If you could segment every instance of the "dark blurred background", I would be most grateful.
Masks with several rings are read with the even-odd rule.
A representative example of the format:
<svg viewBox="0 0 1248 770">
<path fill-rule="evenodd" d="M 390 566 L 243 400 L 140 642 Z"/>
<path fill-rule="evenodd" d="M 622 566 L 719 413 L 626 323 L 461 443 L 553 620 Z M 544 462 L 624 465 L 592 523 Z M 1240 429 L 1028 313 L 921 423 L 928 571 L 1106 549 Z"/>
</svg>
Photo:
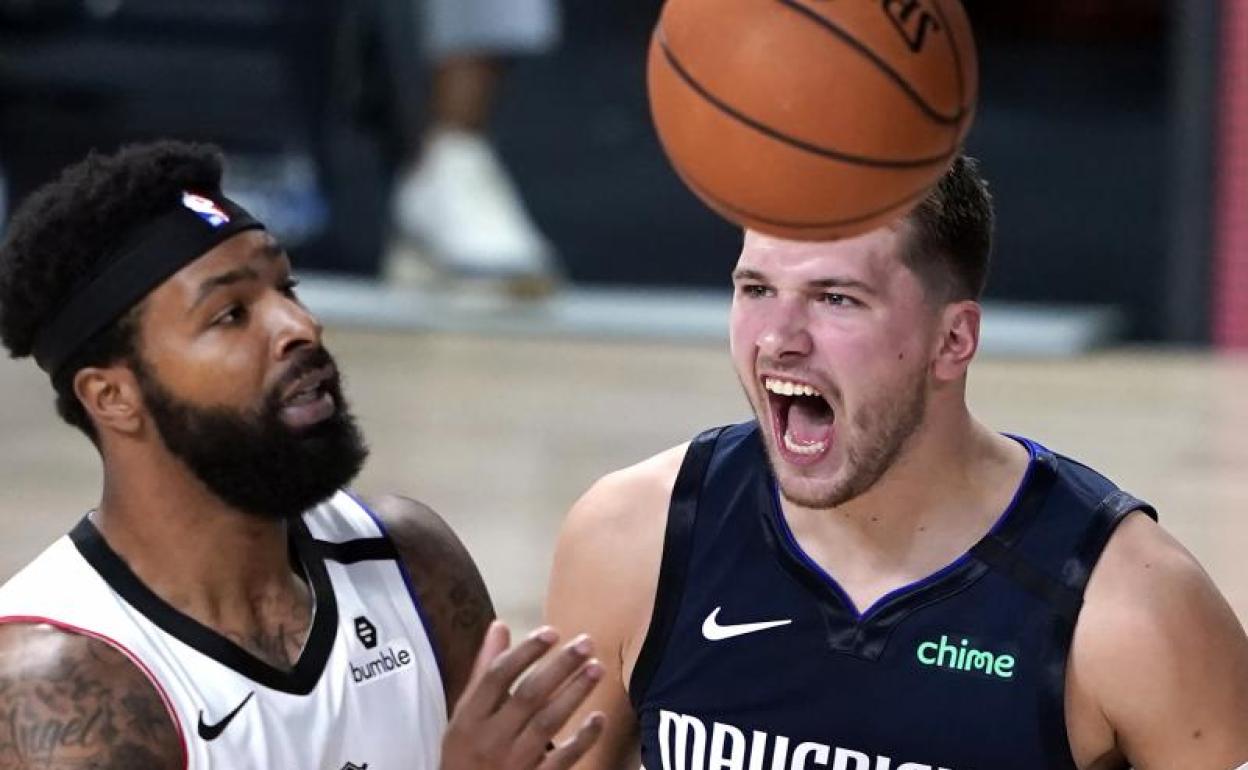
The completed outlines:
<svg viewBox="0 0 1248 770">
<path fill-rule="evenodd" d="M 14 201 L 90 147 L 111 148 L 123 140 L 166 135 L 212 140 L 247 159 L 238 172 L 283 201 L 279 217 L 305 268 L 375 275 L 386 237 L 386 201 L 405 132 L 420 118 L 411 108 L 424 85 L 393 41 L 393 0 L 89 0 L 0 0 L 0 156 Z M 1217 60 L 1216 11 L 1159 0 L 965 0 L 980 44 L 981 100 L 967 150 L 982 159 L 998 203 L 999 231 L 989 298 L 1023 302 L 1115 306 L 1124 310 L 1129 340 L 1209 341 L 1212 188 L 1213 100 Z M 515 61 L 502 87 L 495 123 L 496 142 L 534 218 L 557 246 L 572 283 L 725 287 L 740 235 L 700 206 L 669 170 L 648 120 L 644 80 L 645 45 L 661 4 L 656 0 L 564 0 L 563 44 L 551 55 Z"/>
</svg>

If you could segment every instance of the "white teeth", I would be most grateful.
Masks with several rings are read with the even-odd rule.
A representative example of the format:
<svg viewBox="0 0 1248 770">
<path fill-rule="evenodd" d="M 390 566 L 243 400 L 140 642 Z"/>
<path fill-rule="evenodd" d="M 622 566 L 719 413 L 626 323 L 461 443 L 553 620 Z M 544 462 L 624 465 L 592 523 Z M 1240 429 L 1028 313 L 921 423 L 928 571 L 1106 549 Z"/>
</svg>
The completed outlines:
<svg viewBox="0 0 1248 770">
<path fill-rule="evenodd" d="M 764 380 L 765 388 L 769 391 L 780 395 L 789 396 L 823 397 L 821 393 L 813 387 L 807 384 L 784 380 L 776 378 L 769 377 Z"/>
<path fill-rule="evenodd" d="M 824 451 L 828 445 L 828 441 L 821 441 L 811 444 L 802 444 L 798 443 L 786 432 L 783 439 L 786 448 L 791 452 L 795 454 L 809 456 L 818 454 Z"/>
<path fill-rule="evenodd" d="M 292 394 L 287 400 L 290 403 L 306 403 L 317 399 L 320 395 L 320 385 L 316 384 L 301 389 Z"/>
</svg>

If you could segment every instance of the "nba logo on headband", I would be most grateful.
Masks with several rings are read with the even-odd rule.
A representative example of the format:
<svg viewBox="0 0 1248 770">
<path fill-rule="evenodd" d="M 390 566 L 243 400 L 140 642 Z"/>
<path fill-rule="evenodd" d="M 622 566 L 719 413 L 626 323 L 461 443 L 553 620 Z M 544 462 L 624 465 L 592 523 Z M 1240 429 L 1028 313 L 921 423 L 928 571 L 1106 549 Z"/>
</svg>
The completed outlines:
<svg viewBox="0 0 1248 770">
<path fill-rule="evenodd" d="M 197 215 L 214 228 L 218 228 L 230 221 L 230 217 L 213 201 L 205 197 L 188 192 L 183 192 L 182 199 L 182 204 Z"/>
</svg>

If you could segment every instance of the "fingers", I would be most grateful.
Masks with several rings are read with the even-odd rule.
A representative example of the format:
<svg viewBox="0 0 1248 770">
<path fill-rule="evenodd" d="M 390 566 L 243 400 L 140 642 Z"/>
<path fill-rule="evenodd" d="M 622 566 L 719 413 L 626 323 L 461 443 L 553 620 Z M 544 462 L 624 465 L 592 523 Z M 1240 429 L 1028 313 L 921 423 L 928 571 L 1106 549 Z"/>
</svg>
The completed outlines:
<svg viewBox="0 0 1248 770">
<path fill-rule="evenodd" d="M 490 623 L 482 642 L 481 647 L 475 660 L 469 680 L 470 685 L 483 677 L 490 662 L 507 648 L 510 643 L 510 630 L 503 621 L 495 620 Z"/>
<path fill-rule="evenodd" d="M 535 677 L 552 671 L 560 677 L 555 687 L 542 686 L 533 690 L 533 700 L 521 700 L 519 688 L 510 703 L 500 712 L 500 716 L 509 710 L 525 721 L 520 724 L 515 744 L 516 756 L 540 759 L 552 737 L 559 733 L 572 715 L 581 705 L 603 676 L 604 670 L 599 662 L 591 660 L 578 670 L 568 668 L 568 663 L 558 661 L 564 657 L 576 661 L 588 651 L 587 644 L 567 647 L 551 660 L 543 671 L 533 673 Z"/>
<path fill-rule="evenodd" d="M 552 628 L 542 627 L 508 650 L 509 633 L 505 625 L 495 622 L 487 631 L 467 688 L 451 718 L 443 742 L 442 770 L 496 770 L 500 768 L 565 770 L 581 758 L 601 733 L 605 719 L 599 712 L 590 716 L 571 739 L 547 752 L 550 740 L 557 735 L 605 674 L 602 664 L 590 658 L 593 643 L 583 634 L 557 651 L 549 653 L 559 636 Z"/>
<path fill-rule="evenodd" d="M 529 727 L 540 734 L 543 744 L 560 731 L 601 680 L 605 671 L 601 663 L 591 659 L 578 674 L 551 699 L 548 705 L 529 722 Z"/>
<path fill-rule="evenodd" d="M 546 706 L 553 694 L 584 666 L 592 652 L 592 642 L 585 634 L 574 639 L 563 648 L 549 657 L 525 676 L 500 714 L 502 722 L 518 732 Z M 562 726 L 562 720 L 554 729 Z"/>
<path fill-rule="evenodd" d="M 538 766 L 538 770 L 567 770 L 580 760 L 601 736 L 605 725 L 605 716 L 600 712 L 593 712 L 580 727 L 572 738 L 547 753 L 543 761 Z"/>
<path fill-rule="evenodd" d="M 558 639 L 557 633 L 552 629 L 544 627 L 535 631 L 511 649 L 507 649 L 510 634 L 505 624 L 496 621 L 489 629 L 475 665 L 472 677 L 457 710 L 463 710 L 466 716 L 475 719 L 483 719 L 497 710 L 507 697 L 512 683 L 530 666 L 544 655 Z"/>
</svg>

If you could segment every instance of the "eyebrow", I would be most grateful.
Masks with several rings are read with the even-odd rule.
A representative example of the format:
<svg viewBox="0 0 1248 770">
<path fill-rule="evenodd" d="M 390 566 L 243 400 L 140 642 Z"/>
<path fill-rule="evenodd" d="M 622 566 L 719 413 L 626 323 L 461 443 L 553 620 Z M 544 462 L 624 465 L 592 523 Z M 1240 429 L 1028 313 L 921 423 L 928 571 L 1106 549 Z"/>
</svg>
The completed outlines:
<svg viewBox="0 0 1248 770">
<path fill-rule="evenodd" d="M 834 288 L 849 288 L 856 289 L 863 292 L 874 294 L 875 292 L 871 286 L 860 280 L 842 277 L 828 277 L 808 282 L 808 286 L 825 289 Z"/>
<path fill-rule="evenodd" d="M 266 240 L 258 250 L 261 256 L 271 259 L 277 259 L 286 256 L 286 251 L 279 243 L 274 240 Z"/>
<path fill-rule="evenodd" d="M 208 278 L 200 284 L 194 300 L 188 310 L 189 314 L 217 290 L 246 280 L 259 280 L 259 273 L 251 267 L 243 267 Z"/>
<path fill-rule="evenodd" d="M 259 280 L 260 276 L 256 270 L 250 267 L 242 267 L 209 278 L 202 282 L 197 290 L 196 297 L 186 312 L 190 313 L 217 290 L 240 282 L 252 280 Z M 267 259 L 274 260 L 286 256 L 283 248 L 274 242 L 267 242 L 257 250 L 260 255 Z"/>
<path fill-rule="evenodd" d="M 750 280 L 766 282 L 766 277 L 760 272 L 746 268 L 735 269 L 732 275 L 733 280 Z"/>
<path fill-rule="evenodd" d="M 811 288 L 823 289 L 836 288 L 853 288 L 867 293 L 876 294 L 875 290 L 869 285 L 861 280 L 839 276 L 831 276 L 807 281 L 806 285 Z M 733 279 L 737 281 L 756 281 L 764 283 L 770 282 L 764 274 L 754 269 L 744 268 L 733 271 Z"/>
</svg>

